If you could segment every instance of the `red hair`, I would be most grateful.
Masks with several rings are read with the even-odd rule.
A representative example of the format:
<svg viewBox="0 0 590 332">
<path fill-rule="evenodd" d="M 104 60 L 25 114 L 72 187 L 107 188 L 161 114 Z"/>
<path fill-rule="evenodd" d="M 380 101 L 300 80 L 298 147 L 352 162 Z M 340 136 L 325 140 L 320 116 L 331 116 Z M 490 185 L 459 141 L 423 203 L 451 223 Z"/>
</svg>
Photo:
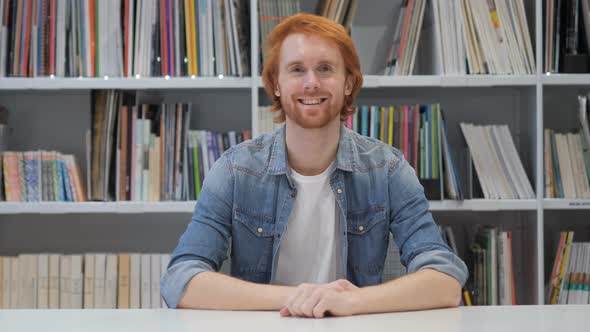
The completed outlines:
<svg viewBox="0 0 590 332">
<path fill-rule="evenodd" d="M 301 13 L 289 17 L 276 26 L 270 33 L 265 44 L 265 60 L 262 76 L 265 90 L 267 94 L 273 101 L 271 112 L 281 111 L 282 109 L 280 98 L 274 95 L 274 91 L 278 84 L 278 76 L 279 70 L 278 66 L 281 46 L 286 37 L 295 33 L 302 33 L 311 36 L 316 36 L 333 43 L 337 45 L 343 58 L 346 71 L 346 77 L 351 81 L 351 91 L 350 95 L 345 95 L 344 105 L 340 113 L 341 120 L 344 121 L 355 112 L 356 108 L 353 104 L 355 98 L 358 94 L 362 85 L 363 79 L 360 69 L 360 62 L 353 43 L 350 37 L 343 26 L 322 16 Z M 285 122 L 285 115 L 283 111 L 282 114 L 276 117 L 274 121 L 280 123 Z"/>
</svg>

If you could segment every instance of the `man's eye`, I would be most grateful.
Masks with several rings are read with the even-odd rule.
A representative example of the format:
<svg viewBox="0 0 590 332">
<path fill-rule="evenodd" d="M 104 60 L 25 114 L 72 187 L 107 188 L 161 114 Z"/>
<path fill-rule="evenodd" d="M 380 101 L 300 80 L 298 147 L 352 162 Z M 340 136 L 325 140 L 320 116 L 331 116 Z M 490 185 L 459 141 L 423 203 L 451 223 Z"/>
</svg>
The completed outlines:
<svg viewBox="0 0 590 332">
<path fill-rule="evenodd" d="M 328 72 L 332 70 L 332 68 L 330 66 L 326 65 L 319 67 L 319 71 L 322 72 Z"/>
<path fill-rule="evenodd" d="M 304 69 L 301 67 L 293 67 L 291 70 L 291 71 L 296 73 L 300 73 L 304 72 Z"/>
</svg>

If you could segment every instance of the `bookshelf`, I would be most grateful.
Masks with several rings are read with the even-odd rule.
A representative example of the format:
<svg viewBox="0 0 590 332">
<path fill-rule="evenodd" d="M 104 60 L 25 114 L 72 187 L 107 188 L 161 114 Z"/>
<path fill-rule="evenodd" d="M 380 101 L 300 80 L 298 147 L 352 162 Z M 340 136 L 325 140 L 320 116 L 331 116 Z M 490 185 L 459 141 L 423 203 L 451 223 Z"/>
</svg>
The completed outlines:
<svg viewBox="0 0 590 332">
<path fill-rule="evenodd" d="M 34 214 L 65 214 L 104 213 L 125 214 L 148 213 L 185 213 L 192 214 L 197 201 L 175 201 L 153 202 L 141 202 L 126 201 L 122 202 L 83 202 L 77 203 L 61 202 L 17 203 L 7 202 L 1 204 L 2 209 L 1 213 L 5 215 L 29 213 Z M 532 211 L 536 210 L 536 200 L 498 200 L 473 199 L 461 201 L 448 200 L 438 201 L 430 201 L 430 211 L 506 211 L 510 210 L 519 211 Z M 590 201 L 576 200 L 566 204 L 559 205 L 554 202 L 552 206 L 564 206 L 569 205 L 573 206 L 586 204 L 590 205 Z"/>
<path fill-rule="evenodd" d="M 55 78 L 43 77 L 41 78 L 4 78 L 0 79 L 0 90 L 81 90 L 104 89 L 138 90 L 147 89 L 247 89 L 251 87 L 251 78 L 224 77 L 220 78 L 196 77 L 189 77 L 185 78 L 175 77 L 165 78 L 161 77 L 153 78 L 120 78 L 116 77 L 98 78 Z"/>
<path fill-rule="evenodd" d="M 430 208 L 437 222 L 459 228 L 459 238 L 475 224 L 498 225 L 514 232 L 519 244 L 514 247 L 518 304 L 544 304 L 545 282 L 554 252 L 550 233 L 563 216 L 577 220 L 587 219 L 590 212 L 590 200 L 544 199 L 543 159 L 543 129 L 547 126 L 560 130 L 575 125 L 576 93 L 590 89 L 590 74 L 546 74 L 542 72 L 543 56 L 542 0 L 524 0 L 531 37 L 535 50 L 536 74 L 530 75 L 439 76 L 429 74 L 423 60 L 429 54 L 427 46 L 419 55 L 417 75 L 404 77 L 382 76 L 381 72 L 398 15 L 394 10 L 402 0 L 371 0 L 369 4 L 358 7 L 352 30 L 352 36 L 360 55 L 364 78 L 364 87 L 357 100 L 358 105 L 383 105 L 413 103 L 441 103 L 444 109 L 451 147 L 467 148 L 458 125 L 460 121 L 487 124 L 508 124 L 525 169 L 536 192 L 536 198 L 527 200 L 500 200 L 430 201 Z M 45 149 L 74 153 L 84 174 L 86 169 L 84 134 L 90 126 L 91 91 L 97 89 L 117 89 L 133 91 L 141 102 L 189 102 L 193 104 L 191 128 L 220 130 L 251 129 L 255 137 L 258 133 L 258 105 L 268 105 L 259 72 L 259 32 L 257 15 L 250 15 L 251 77 L 238 78 L 234 77 L 74 78 L 0 78 L 0 103 L 10 110 L 10 126 L 14 129 L 9 138 L 9 150 L 28 150 Z M 190 218 L 195 202 L 171 202 L 0 203 L 0 255 L 47 251 L 74 253 L 93 251 L 128 251 L 155 252 L 172 251 Z M 318 1 L 301 1 L 302 11 L 312 12 Z M 424 21 L 423 36 L 431 35 L 432 22 Z M 250 1 L 250 13 L 258 12 L 258 2 Z M 572 115 L 565 114 L 564 109 L 572 110 Z"/>
<path fill-rule="evenodd" d="M 497 86 L 536 86 L 536 76 L 532 75 L 489 75 L 471 76 L 467 75 L 461 76 L 420 75 L 412 76 L 394 76 L 372 75 L 363 75 L 363 88 L 401 87 L 474 87 Z M 259 88 L 264 87 L 260 77 L 257 82 Z"/>
</svg>

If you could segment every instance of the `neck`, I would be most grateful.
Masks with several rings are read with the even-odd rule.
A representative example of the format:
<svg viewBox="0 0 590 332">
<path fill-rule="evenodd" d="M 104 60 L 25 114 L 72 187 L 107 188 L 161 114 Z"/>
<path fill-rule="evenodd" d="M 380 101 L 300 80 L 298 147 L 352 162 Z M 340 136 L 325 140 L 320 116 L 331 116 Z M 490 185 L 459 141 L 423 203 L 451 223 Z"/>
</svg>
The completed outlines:
<svg viewBox="0 0 590 332">
<path fill-rule="evenodd" d="M 286 145 L 288 162 L 290 167 L 296 172 L 305 176 L 311 176 L 320 174 L 327 169 L 332 162 L 336 159 L 337 150 L 340 137 L 340 118 L 336 119 L 323 128 L 311 129 L 302 128 L 288 119 L 286 125 Z"/>
</svg>

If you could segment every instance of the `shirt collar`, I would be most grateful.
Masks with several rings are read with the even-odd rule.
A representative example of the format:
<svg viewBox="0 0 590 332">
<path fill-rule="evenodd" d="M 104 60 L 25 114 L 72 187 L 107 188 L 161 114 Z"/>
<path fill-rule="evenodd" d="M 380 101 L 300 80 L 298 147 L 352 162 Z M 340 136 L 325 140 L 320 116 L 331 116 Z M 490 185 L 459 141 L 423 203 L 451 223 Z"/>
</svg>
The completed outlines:
<svg viewBox="0 0 590 332">
<path fill-rule="evenodd" d="M 288 174 L 288 164 L 286 156 L 286 140 L 285 136 L 286 132 L 286 125 L 282 125 L 274 134 L 268 171 L 269 174 L 273 175 Z M 351 130 L 342 125 L 340 127 L 340 135 L 335 166 L 336 168 L 345 171 L 352 172 L 355 164 L 356 148 L 353 141 L 353 134 Z"/>
</svg>

